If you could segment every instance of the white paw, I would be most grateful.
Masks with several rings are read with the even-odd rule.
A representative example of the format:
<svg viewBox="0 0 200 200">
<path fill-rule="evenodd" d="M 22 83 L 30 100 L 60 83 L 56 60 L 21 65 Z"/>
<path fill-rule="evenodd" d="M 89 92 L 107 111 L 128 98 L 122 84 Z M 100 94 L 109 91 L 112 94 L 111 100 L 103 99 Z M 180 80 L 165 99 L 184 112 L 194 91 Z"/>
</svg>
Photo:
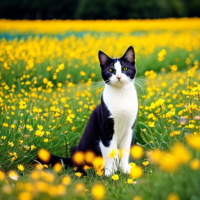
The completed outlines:
<svg viewBox="0 0 200 200">
<path fill-rule="evenodd" d="M 110 176 L 114 174 L 114 169 L 112 168 L 105 168 L 105 176 L 109 177 Z"/>
<path fill-rule="evenodd" d="M 121 168 L 123 173 L 125 174 L 129 174 L 131 170 L 131 165 L 127 164 L 122 164 Z"/>
</svg>

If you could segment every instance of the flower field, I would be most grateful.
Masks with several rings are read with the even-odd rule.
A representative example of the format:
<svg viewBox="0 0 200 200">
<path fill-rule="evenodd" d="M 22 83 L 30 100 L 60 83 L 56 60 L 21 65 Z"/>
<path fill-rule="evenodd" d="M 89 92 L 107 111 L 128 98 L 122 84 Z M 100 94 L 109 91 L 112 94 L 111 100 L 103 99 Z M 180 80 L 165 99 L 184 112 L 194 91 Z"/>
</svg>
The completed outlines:
<svg viewBox="0 0 200 200">
<path fill-rule="evenodd" d="M 199 68 L 200 56 L 200 19 L 182 19 L 107 21 L 21 21 L 0 20 L 0 180 L 0 199 L 26 200 L 45 199 L 92 199 L 173 200 L 200 200 L 200 152 L 200 72 Z M 125 175 L 119 170 L 111 177 L 104 177 L 102 166 L 102 160 L 86 154 L 77 154 L 77 159 L 88 158 L 95 168 L 84 167 L 89 175 L 84 177 L 74 169 L 65 170 L 58 164 L 53 167 L 34 163 L 33 161 L 37 155 L 44 159 L 50 154 L 66 157 L 69 153 L 69 148 L 76 145 L 80 139 L 91 113 L 100 102 L 100 96 L 104 86 L 98 61 L 98 51 L 101 50 L 111 57 L 120 57 L 131 44 L 134 48 L 136 53 L 137 76 L 134 84 L 138 92 L 139 104 L 139 110 L 134 133 L 136 145 L 131 148 L 131 160 L 132 169 L 130 175 Z M 118 152 L 123 154 L 123 150 L 114 149 L 109 156 L 114 157 Z"/>
</svg>

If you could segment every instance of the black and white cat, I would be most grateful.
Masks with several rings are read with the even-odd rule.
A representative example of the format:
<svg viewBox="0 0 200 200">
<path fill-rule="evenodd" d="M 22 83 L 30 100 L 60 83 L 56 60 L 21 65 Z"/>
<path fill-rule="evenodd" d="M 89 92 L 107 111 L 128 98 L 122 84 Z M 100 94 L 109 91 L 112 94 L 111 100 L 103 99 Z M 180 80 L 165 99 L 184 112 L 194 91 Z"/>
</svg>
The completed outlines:
<svg viewBox="0 0 200 200">
<path fill-rule="evenodd" d="M 99 58 L 101 69 L 102 77 L 105 83 L 105 87 L 101 97 L 101 104 L 96 107 L 91 116 L 87 125 L 84 133 L 77 147 L 72 148 L 71 155 L 77 151 L 93 151 L 98 156 L 102 156 L 105 164 L 105 175 L 108 176 L 112 175 L 117 169 L 118 165 L 124 173 L 130 173 L 131 167 L 128 162 L 133 132 L 133 128 L 135 123 L 138 110 L 138 100 L 136 90 L 134 86 L 134 79 L 136 74 L 135 55 L 133 47 L 129 47 L 123 56 L 118 59 L 116 58 L 112 59 L 99 50 Z M 54 165 L 57 162 L 61 162 L 60 159 L 65 165 L 65 167 L 74 166 L 72 158 L 62 158 L 51 155 L 51 158 L 48 164 Z M 121 158 L 120 162 L 116 162 L 116 160 L 109 156 L 113 149 L 119 149 L 124 151 L 123 155 Z"/>
</svg>

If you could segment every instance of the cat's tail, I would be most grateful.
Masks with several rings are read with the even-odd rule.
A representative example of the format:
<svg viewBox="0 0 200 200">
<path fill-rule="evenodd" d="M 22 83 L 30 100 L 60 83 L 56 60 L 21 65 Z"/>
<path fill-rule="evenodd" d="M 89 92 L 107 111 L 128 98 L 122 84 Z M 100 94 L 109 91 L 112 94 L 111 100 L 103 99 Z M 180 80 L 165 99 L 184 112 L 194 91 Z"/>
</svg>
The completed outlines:
<svg viewBox="0 0 200 200">
<path fill-rule="evenodd" d="M 43 150 L 48 153 L 45 154 L 47 155 L 41 155 L 38 151 L 38 155 L 36 159 L 36 162 L 40 162 L 39 163 L 44 165 L 45 164 L 49 166 L 51 165 L 53 168 L 55 164 L 58 163 L 62 164 L 63 167 L 65 167 L 65 169 L 69 167 L 74 167 L 74 163 L 73 162 L 72 157 L 77 150 L 77 146 L 74 147 L 71 147 L 70 150 L 70 155 L 67 155 L 67 158 L 63 157 L 56 156 L 49 153 L 47 152 L 49 151 Z M 67 152 L 68 152 L 67 146 L 66 148 Z"/>
<path fill-rule="evenodd" d="M 49 159 L 45 161 L 45 160 L 40 158 L 40 156 L 37 157 L 36 161 L 44 165 L 45 164 L 49 166 L 55 167 L 53 166 L 58 163 L 62 164 L 62 165 L 66 170 L 69 167 L 73 167 L 74 165 L 72 161 L 71 156 L 70 158 L 66 158 L 57 156 L 50 154 L 50 158 Z"/>
<path fill-rule="evenodd" d="M 43 165 L 45 164 L 49 166 L 53 167 L 58 163 L 60 163 L 65 169 L 70 168 L 76 167 L 76 172 L 80 172 L 85 176 L 87 175 L 82 165 L 79 166 L 75 164 L 72 158 L 74 154 L 77 150 L 77 147 L 74 147 L 70 148 L 70 156 L 67 158 L 57 156 L 50 154 L 47 156 L 50 158 L 46 159 L 45 159 L 38 154 L 37 158 L 36 159 L 37 164 L 38 162 Z"/>
</svg>

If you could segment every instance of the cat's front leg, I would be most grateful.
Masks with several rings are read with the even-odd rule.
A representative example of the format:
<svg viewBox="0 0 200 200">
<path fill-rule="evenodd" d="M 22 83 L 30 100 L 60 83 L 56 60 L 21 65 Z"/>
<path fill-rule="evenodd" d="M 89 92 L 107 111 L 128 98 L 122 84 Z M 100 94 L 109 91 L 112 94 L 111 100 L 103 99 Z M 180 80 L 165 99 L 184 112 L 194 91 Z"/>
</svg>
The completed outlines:
<svg viewBox="0 0 200 200">
<path fill-rule="evenodd" d="M 110 145 L 109 147 L 105 147 L 101 141 L 100 144 L 100 148 L 102 153 L 105 169 L 105 176 L 110 176 L 117 170 L 116 161 L 114 157 L 113 159 L 111 155 L 110 155 L 113 149 L 117 150 L 117 142 L 116 144 L 115 140 L 111 140 Z"/>
<path fill-rule="evenodd" d="M 131 129 L 127 131 L 122 140 L 120 144 L 119 145 L 119 149 L 122 150 L 122 156 L 120 162 L 120 167 L 123 173 L 128 174 L 130 173 L 131 169 L 131 167 L 129 163 L 128 164 L 129 160 L 129 157 L 131 144 L 132 138 L 132 129 Z"/>
</svg>

